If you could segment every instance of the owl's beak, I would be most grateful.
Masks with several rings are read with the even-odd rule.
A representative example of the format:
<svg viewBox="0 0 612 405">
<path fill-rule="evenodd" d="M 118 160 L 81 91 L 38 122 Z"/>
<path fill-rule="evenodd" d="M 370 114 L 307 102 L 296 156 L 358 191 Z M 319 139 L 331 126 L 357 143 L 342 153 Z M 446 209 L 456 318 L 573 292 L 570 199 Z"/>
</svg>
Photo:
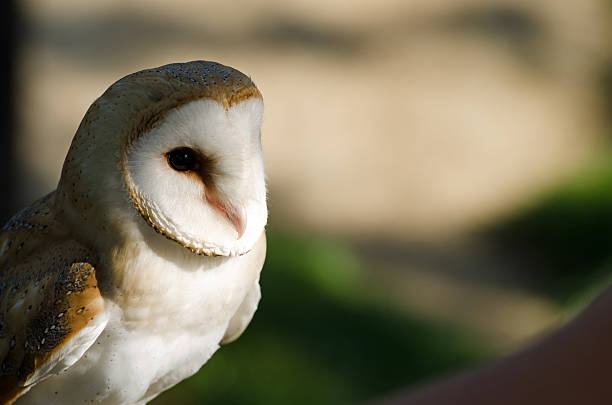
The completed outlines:
<svg viewBox="0 0 612 405">
<path fill-rule="evenodd" d="M 224 202 L 214 194 L 210 193 L 206 193 L 206 198 L 209 203 L 218 210 L 220 214 L 226 218 L 233 226 L 237 232 L 237 239 L 240 239 L 243 235 L 245 231 L 247 222 L 246 210 L 242 204 L 237 206 Z"/>
</svg>

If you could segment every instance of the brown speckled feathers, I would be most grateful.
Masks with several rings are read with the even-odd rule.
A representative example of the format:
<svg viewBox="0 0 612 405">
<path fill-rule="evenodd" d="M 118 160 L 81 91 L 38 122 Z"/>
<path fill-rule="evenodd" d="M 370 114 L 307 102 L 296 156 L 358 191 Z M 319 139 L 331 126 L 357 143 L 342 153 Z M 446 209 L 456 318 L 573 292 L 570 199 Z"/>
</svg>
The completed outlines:
<svg viewBox="0 0 612 405">
<path fill-rule="evenodd" d="M 98 314 L 104 311 L 104 304 L 98 289 L 95 271 L 96 259 L 89 250 L 68 237 L 67 233 L 55 218 L 53 207 L 54 197 L 53 192 L 16 215 L 4 226 L 0 237 L 0 403 L 11 403 L 26 390 L 26 386 L 44 376 L 44 372 L 50 371 L 59 359 L 54 355 Z"/>
</svg>

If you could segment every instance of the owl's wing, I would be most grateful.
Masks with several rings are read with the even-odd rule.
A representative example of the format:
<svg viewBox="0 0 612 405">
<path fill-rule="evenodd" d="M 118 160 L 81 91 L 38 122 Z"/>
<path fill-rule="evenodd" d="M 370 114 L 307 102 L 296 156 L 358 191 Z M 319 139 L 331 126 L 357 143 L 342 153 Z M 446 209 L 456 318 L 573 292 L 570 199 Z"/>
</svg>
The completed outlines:
<svg viewBox="0 0 612 405">
<path fill-rule="evenodd" d="M 220 343 L 225 344 L 230 343 L 238 338 L 244 331 L 252 319 L 261 297 L 259 281 L 259 274 L 264 263 L 266 254 L 266 236 L 264 231 L 259 239 L 250 253 L 251 255 L 250 264 L 256 271 L 257 276 L 251 288 L 236 312 L 229 322 L 226 332 Z"/>
<path fill-rule="evenodd" d="M 16 215 L 5 225 L 0 236 L 0 403 L 11 403 L 35 384 L 48 376 L 62 372 L 76 362 L 95 341 L 107 323 L 108 319 L 96 277 L 96 257 L 90 250 L 69 237 L 69 233 L 55 218 L 53 207 L 54 194 L 50 194 Z"/>
<path fill-rule="evenodd" d="M 230 321 L 225 334 L 220 344 L 225 344 L 230 343 L 238 338 L 244 331 L 252 319 L 258 305 L 261 295 L 259 283 L 259 279 L 258 278 Z"/>
</svg>

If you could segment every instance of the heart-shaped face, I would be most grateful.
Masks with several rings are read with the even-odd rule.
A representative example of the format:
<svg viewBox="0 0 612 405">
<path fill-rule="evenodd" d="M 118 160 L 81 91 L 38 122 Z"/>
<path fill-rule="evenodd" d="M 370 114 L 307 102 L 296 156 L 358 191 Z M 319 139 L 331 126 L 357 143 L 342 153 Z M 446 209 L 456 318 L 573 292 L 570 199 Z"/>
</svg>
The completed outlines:
<svg viewBox="0 0 612 405">
<path fill-rule="evenodd" d="M 215 100 L 207 99 L 192 101 L 169 112 L 157 126 L 140 137 L 128 150 L 126 163 L 128 188 L 135 206 L 143 218 L 158 232 L 200 254 L 223 255 L 240 255 L 250 250 L 264 229 L 267 217 L 265 180 L 260 139 L 260 129 L 263 105 L 260 98 L 250 98 L 227 109 Z"/>
<path fill-rule="evenodd" d="M 198 61 L 168 65 L 135 73 L 118 80 L 91 106 L 77 131 L 64 165 L 57 195 L 64 219 L 78 230 L 85 221 L 91 230 L 79 236 L 95 244 L 135 236 L 134 231 L 158 238 L 145 224 L 164 236 L 197 254 L 227 256 L 241 255 L 249 251 L 263 232 L 267 220 L 266 189 L 260 135 L 263 107 L 261 95 L 250 79 L 235 69 L 212 62 Z M 112 234 L 111 238 L 100 236 Z"/>
</svg>

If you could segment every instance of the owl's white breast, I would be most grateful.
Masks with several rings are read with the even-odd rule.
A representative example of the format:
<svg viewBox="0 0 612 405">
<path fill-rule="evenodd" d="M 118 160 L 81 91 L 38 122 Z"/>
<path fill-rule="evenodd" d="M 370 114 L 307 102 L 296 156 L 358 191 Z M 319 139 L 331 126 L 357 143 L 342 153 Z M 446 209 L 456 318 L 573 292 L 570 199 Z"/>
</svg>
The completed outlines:
<svg viewBox="0 0 612 405">
<path fill-rule="evenodd" d="M 263 259 L 260 251 L 265 250 L 265 235 L 260 240 L 252 251 L 242 256 L 226 258 L 214 258 L 183 254 L 183 248 L 156 251 L 155 246 L 127 246 L 125 251 L 117 253 L 126 269 L 118 273 L 114 281 L 115 295 L 106 302 L 110 318 L 107 326 L 98 339 L 77 363 L 60 376 L 51 377 L 35 386 L 29 393 L 20 399 L 19 404 L 61 404 L 90 402 L 109 404 L 133 404 L 145 402 L 164 390 L 196 372 L 218 348 L 230 321 L 247 294 L 257 286 Z M 130 249 L 136 249 L 136 254 L 122 255 Z"/>
</svg>

